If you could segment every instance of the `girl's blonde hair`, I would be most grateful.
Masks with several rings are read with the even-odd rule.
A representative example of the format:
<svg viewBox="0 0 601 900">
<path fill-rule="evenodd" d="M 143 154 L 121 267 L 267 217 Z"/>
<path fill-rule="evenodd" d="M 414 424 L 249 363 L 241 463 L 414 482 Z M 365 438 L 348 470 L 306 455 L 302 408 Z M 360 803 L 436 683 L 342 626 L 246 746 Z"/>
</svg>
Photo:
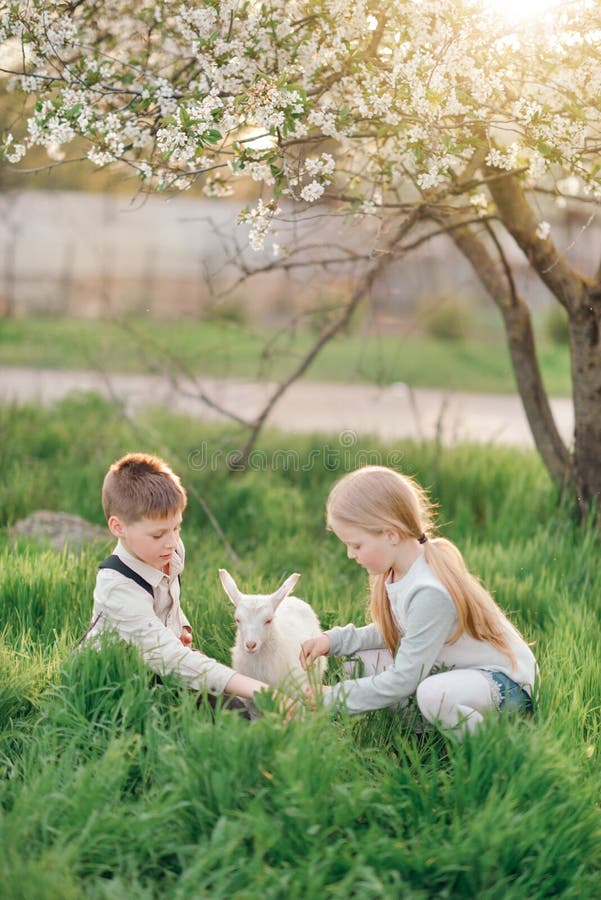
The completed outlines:
<svg viewBox="0 0 601 900">
<path fill-rule="evenodd" d="M 425 559 L 439 580 L 447 589 L 456 607 L 459 624 L 448 642 L 453 644 L 465 631 L 475 639 L 488 641 L 515 662 L 514 656 L 508 644 L 506 627 L 509 623 L 489 593 L 476 577 L 469 572 L 458 548 L 449 540 L 434 536 L 434 507 L 425 490 L 410 477 L 384 466 L 365 466 L 342 477 L 333 487 L 327 501 L 327 524 L 330 529 L 334 523 L 346 524 L 376 534 L 392 530 L 402 539 L 426 537 L 424 548 Z M 395 653 L 399 637 L 398 628 L 394 621 L 385 584 L 388 573 L 370 577 L 370 609 L 372 618 L 380 630 L 390 651 Z"/>
</svg>

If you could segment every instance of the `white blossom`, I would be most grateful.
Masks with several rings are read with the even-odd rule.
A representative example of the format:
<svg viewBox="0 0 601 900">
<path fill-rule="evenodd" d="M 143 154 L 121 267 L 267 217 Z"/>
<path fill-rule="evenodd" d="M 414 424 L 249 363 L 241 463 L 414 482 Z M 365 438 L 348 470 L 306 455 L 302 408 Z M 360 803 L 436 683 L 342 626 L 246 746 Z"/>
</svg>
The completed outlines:
<svg viewBox="0 0 601 900">
<path fill-rule="evenodd" d="M 239 223 L 250 223 L 249 241 L 251 248 L 257 252 L 263 249 L 265 240 L 268 234 L 273 233 L 273 218 L 279 214 L 279 209 L 275 203 L 266 203 L 260 198 L 253 209 L 246 209 L 241 212 L 239 216 Z"/>
<path fill-rule="evenodd" d="M 14 138 L 12 134 L 8 134 L 3 149 L 3 153 L 8 162 L 14 164 L 18 163 L 25 156 L 27 149 L 24 144 L 14 142 Z"/>
<path fill-rule="evenodd" d="M 234 189 L 232 185 L 228 183 L 218 176 L 209 176 L 203 188 L 203 192 L 206 196 L 214 198 L 222 198 L 232 196 L 234 193 Z"/>
<path fill-rule="evenodd" d="M 514 141 L 509 147 L 504 150 L 496 148 L 490 150 L 486 158 L 486 163 L 491 166 L 501 169 L 512 170 L 516 168 L 518 163 L 519 145 Z"/>
<path fill-rule="evenodd" d="M 0 45 L 10 50 L 14 74 L 3 81 L 7 89 L 23 96 L 24 121 L 10 136 L 3 135 L 3 158 L 15 164 L 39 147 L 56 160 L 76 137 L 87 141 L 89 160 L 99 166 L 125 160 L 149 187 L 185 189 L 200 180 L 206 195 L 228 196 L 237 178 L 263 199 L 246 214 L 251 244 L 260 247 L 271 230 L 280 193 L 294 202 L 316 203 L 330 185 L 362 212 L 387 217 L 399 202 L 426 192 L 484 214 L 493 203 L 477 186 L 482 170 L 469 179 L 464 196 L 456 197 L 464 172 L 484 146 L 486 165 L 515 174 L 528 187 L 556 185 L 560 194 L 596 197 L 601 188 L 597 167 L 601 128 L 601 69 L 593 52 L 601 32 L 597 7 L 586 0 L 560 4 L 539 21 L 508 27 L 480 2 L 450 0 L 397 0 L 378 9 L 368 0 L 270 0 L 269 4 L 231 0 L 209 3 L 107 0 L 101 4 L 76 4 L 67 16 L 65 2 L 7 3 L 0 17 Z M 268 145 L 252 147 L 252 134 L 267 135 Z"/>
<path fill-rule="evenodd" d="M 322 196 L 325 190 L 323 184 L 315 180 L 304 186 L 300 192 L 300 197 L 307 202 L 314 202 Z"/>
<path fill-rule="evenodd" d="M 104 166 L 116 160 L 115 157 L 109 152 L 101 148 L 93 147 L 87 153 L 87 158 L 97 166 Z"/>
<path fill-rule="evenodd" d="M 539 239 L 543 240 L 547 239 L 550 233 L 551 229 L 550 223 L 546 221 L 541 221 L 538 225 L 536 231 L 536 235 Z"/>
<path fill-rule="evenodd" d="M 470 205 L 474 207 L 480 214 L 484 214 L 488 211 L 489 201 L 487 197 L 484 193 L 477 193 L 470 196 L 469 199 Z"/>
<path fill-rule="evenodd" d="M 528 164 L 528 172 L 531 179 L 535 181 L 541 178 L 548 171 L 549 165 L 547 160 L 537 151 L 533 151 L 530 156 Z"/>
<path fill-rule="evenodd" d="M 561 194 L 576 196 L 580 193 L 581 185 L 581 180 L 576 176 L 572 175 L 560 180 L 557 183 L 557 187 Z"/>
<path fill-rule="evenodd" d="M 259 162 L 252 162 L 245 168 L 253 181 L 262 182 L 267 185 L 271 185 L 275 183 L 275 179 L 273 175 L 270 167 L 268 164 Z"/>
<path fill-rule="evenodd" d="M 64 160 L 66 156 L 65 152 L 61 145 L 56 143 L 51 143 L 46 146 L 46 151 L 50 159 L 59 162 Z"/>
<path fill-rule="evenodd" d="M 311 176 L 321 175 L 319 176 L 329 176 L 333 174 L 335 167 L 335 161 L 332 155 L 328 153 L 324 153 L 317 157 L 307 157 L 304 162 L 304 171 Z"/>
</svg>

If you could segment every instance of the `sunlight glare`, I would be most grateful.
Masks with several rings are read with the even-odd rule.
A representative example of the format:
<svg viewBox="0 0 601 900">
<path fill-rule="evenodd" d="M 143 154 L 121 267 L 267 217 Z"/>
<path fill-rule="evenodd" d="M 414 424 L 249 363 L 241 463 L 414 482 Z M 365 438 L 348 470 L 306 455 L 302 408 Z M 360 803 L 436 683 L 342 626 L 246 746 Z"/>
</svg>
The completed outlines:
<svg viewBox="0 0 601 900">
<path fill-rule="evenodd" d="M 548 12 L 559 6 L 562 0 L 483 0 L 484 7 L 511 22 L 523 21 Z"/>
<path fill-rule="evenodd" d="M 0 43 L 0 69 L 15 70 L 19 70 L 23 57 L 23 50 L 21 45 L 21 41 L 17 38 L 11 38 Z"/>
<path fill-rule="evenodd" d="M 253 150 L 260 151 L 271 149 L 276 145 L 276 141 L 275 137 L 271 135 L 263 129 L 257 129 L 249 129 L 245 141 L 246 145 Z"/>
</svg>

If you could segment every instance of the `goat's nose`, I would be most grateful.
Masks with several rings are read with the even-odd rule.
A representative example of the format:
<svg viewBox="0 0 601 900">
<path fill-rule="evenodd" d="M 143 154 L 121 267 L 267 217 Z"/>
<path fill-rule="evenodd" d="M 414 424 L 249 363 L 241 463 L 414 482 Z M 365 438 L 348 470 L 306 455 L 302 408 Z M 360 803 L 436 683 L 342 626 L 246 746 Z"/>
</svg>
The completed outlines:
<svg viewBox="0 0 601 900">
<path fill-rule="evenodd" d="M 245 644 L 246 649 L 250 652 L 254 652 L 256 649 L 257 645 L 255 641 L 247 641 Z"/>
</svg>

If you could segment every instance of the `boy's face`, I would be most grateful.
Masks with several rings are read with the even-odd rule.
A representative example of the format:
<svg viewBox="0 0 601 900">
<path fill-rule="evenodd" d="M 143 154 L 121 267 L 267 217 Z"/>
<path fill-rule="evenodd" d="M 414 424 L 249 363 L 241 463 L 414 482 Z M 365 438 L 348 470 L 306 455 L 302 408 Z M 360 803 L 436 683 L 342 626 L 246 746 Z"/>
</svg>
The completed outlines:
<svg viewBox="0 0 601 900">
<path fill-rule="evenodd" d="M 145 563 L 161 571 L 169 563 L 179 539 L 180 529 L 183 512 L 179 511 L 174 514 L 160 519 L 143 518 L 131 523 L 126 523 L 117 516 L 111 516 L 108 521 L 109 528 L 113 535 L 119 538 L 127 551 L 133 556 Z"/>
</svg>

